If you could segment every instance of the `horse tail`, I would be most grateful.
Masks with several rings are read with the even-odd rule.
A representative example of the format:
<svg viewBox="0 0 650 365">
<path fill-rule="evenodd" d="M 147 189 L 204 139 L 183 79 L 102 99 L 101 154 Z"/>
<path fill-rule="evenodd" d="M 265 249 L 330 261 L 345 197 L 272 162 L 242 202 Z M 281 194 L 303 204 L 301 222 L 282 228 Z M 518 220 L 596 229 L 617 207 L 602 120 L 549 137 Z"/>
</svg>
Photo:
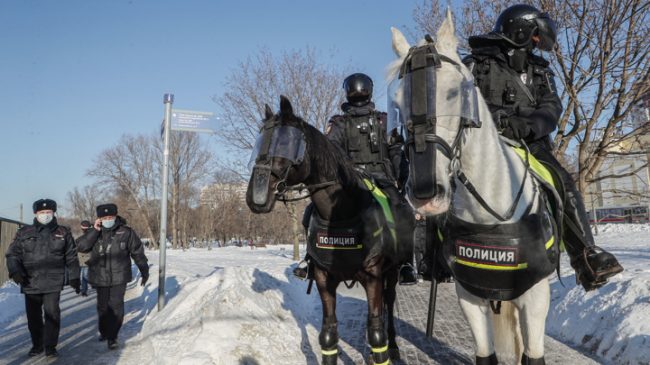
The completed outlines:
<svg viewBox="0 0 650 365">
<path fill-rule="evenodd" d="M 500 314 L 492 314 L 492 318 L 494 333 L 494 346 L 500 362 L 511 363 L 519 363 L 523 352 L 523 341 L 520 326 L 518 313 L 514 304 L 508 301 L 501 302 Z"/>
</svg>

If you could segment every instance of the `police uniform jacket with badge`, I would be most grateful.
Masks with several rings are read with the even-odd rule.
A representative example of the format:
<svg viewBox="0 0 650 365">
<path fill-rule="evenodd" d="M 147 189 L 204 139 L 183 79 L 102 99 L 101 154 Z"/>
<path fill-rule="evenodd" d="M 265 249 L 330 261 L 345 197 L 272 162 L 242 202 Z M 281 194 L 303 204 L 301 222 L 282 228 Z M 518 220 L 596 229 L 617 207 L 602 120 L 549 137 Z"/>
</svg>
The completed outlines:
<svg viewBox="0 0 650 365">
<path fill-rule="evenodd" d="M 549 62 L 543 58 L 528 52 L 526 67 L 518 72 L 511 67 L 500 45 L 488 35 L 470 37 L 469 42 L 472 48 L 471 55 L 467 56 L 463 61 L 472 71 L 478 86 L 492 114 L 495 123 L 499 124 L 499 119 L 507 118 L 516 122 L 526 123 L 530 129 L 530 133 L 523 138 L 529 145 L 533 143 L 551 149 L 549 134 L 555 130 L 563 109 L 555 87 L 554 75 L 548 66 Z"/>
<path fill-rule="evenodd" d="M 16 273 L 21 273 L 26 279 L 26 283 L 21 285 L 21 292 L 27 294 L 40 294 L 60 291 L 64 288 L 65 268 L 68 269 L 69 280 L 79 279 L 79 265 L 75 243 L 70 231 L 67 227 L 58 225 L 55 217 L 51 222 L 46 225 L 41 224 L 35 218 L 33 226 L 26 226 L 19 229 L 6 254 L 7 268 L 11 277 Z"/>
<path fill-rule="evenodd" d="M 142 272 L 148 270 L 147 261 L 142 243 L 137 235 L 126 223 L 122 217 L 117 215 L 115 225 L 110 228 L 101 227 L 101 232 L 93 229 L 78 239 L 78 251 L 83 252 L 90 252 L 91 257 L 87 264 L 89 268 L 88 277 L 89 283 L 95 287 L 101 287 L 112 286 L 127 283 L 132 281 L 131 258 Z"/>
<path fill-rule="evenodd" d="M 363 106 L 355 106 L 345 102 L 341 108 L 345 114 L 333 116 L 328 123 L 327 132 L 327 137 L 349 157 L 356 166 L 371 174 L 380 186 L 393 185 L 396 180 L 392 152 L 389 152 L 386 133 L 386 123 L 387 117 L 386 113 L 375 111 L 373 102 L 369 103 Z M 398 149 L 395 153 L 401 153 Z"/>
</svg>

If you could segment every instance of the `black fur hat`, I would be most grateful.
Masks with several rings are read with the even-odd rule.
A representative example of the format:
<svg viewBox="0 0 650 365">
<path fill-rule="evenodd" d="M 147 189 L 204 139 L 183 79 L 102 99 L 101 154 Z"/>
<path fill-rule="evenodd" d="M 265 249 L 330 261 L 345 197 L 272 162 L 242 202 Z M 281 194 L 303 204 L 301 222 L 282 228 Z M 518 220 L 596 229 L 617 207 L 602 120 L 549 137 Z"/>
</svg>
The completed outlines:
<svg viewBox="0 0 650 365">
<path fill-rule="evenodd" d="M 51 210 L 56 213 L 57 208 L 57 204 L 54 200 L 50 199 L 39 199 L 33 203 L 33 212 L 35 213 L 42 210 Z"/>
<path fill-rule="evenodd" d="M 97 212 L 97 217 L 99 218 L 107 216 L 116 216 L 118 212 L 117 206 L 114 204 L 110 203 L 108 204 L 104 204 L 97 206 L 96 210 Z"/>
<path fill-rule="evenodd" d="M 82 229 L 88 229 L 93 227 L 93 225 L 88 220 L 84 220 L 80 222 L 80 225 Z"/>
</svg>

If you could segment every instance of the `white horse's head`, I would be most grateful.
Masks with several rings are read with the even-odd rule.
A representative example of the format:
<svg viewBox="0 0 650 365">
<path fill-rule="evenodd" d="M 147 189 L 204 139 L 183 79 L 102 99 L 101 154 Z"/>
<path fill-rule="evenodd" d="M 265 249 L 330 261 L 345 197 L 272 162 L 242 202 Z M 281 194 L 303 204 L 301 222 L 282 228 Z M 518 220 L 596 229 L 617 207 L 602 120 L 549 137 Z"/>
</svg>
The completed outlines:
<svg viewBox="0 0 650 365">
<path fill-rule="evenodd" d="M 446 18 L 438 31 L 435 44 L 427 37 L 414 47 L 410 46 L 400 31 L 392 27 L 393 48 L 399 58 L 389 66 L 389 77 L 392 81 L 389 90 L 389 131 L 393 132 L 394 128 L 406 138 L 405 150 L 409 160 L 409 177 L 406 188 L 409 202 L 418 213 L 426 215 L 436 215 L 446 212 L 450 206 L 452 189 L 451 181 L 455 156 L 465 128 L 481 126 L 478 117 L 478 92 L 474 85 L 472 74 L 463 64 L 457 52 L 458 41 L 455 34 L 452 14 L 448 10 Z"/>
</svg>

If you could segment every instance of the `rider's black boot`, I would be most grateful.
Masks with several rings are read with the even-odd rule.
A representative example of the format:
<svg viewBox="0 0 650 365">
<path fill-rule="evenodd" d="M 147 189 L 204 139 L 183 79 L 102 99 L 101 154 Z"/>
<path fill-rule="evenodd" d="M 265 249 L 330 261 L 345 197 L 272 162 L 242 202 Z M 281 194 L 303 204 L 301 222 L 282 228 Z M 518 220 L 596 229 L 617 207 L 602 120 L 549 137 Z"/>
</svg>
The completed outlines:
<svg viewBox="0 0 650 365">
<path fill-rule="evenodd" d="M 576 281 L 582 285 L 586 291 L 596 289 L 604 285 L 609 278 L 623 271 L 623 267 L 618 262 L 614 255 L 596 246 L 587 220 L 583 203 L 578 193 L 567 187 L 564 211 L 564 242 L 566 250 L 570 257 L 572 266 L 576 271 Z"/>
<path fill-rule="evenodd" d="M 293 275 L 302 280 L 313 279 L 313 272 L 310 261 L 309 262 L 306 257 L 306 259 L 300 262 L 293 270 Z"/>
<path fill-rule="evenodd" d="M 401 285 L 412 285 L 417 284 L 418 280 L 417 278 L 417 274 L 413 266 L 408 263 L 401 266 L 399 272 L 398 283 Z"/>
</svg>

